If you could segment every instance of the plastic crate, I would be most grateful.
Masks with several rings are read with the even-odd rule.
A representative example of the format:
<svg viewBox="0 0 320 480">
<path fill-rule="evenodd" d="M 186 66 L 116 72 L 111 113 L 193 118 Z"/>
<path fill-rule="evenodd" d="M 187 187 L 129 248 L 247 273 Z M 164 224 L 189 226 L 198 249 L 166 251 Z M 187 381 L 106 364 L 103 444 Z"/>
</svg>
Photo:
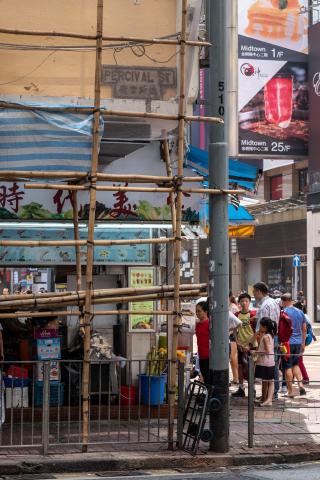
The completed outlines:
<svg viewBox="0 0 320 480">
<path fill-rule="evenodd" d="M 24 387 L 28 386 L 29 382 L 29 379 L 25 378 L 17 378 L 7 377 L 3 377 L 4 383 L 6 388 L 13 388 Z"/>
<path fill-rule="evenodd" d="M 56 381 L 50 381 L 50 396 L 49 400 L 51 406 L 63 405 L 64 393 L 64 384 Z M 34 407 L 38 407 L 43 405 L 43 381 L 36 381 L 34 385 Z"/>
<path fill-rule="evenodd" d="M 19 366 L 15 365 L 11 365 L 8 370 L 7 374 L 9 377 L 13 377 L 27 379 L 28 377 L 28 370 L 27 368 L 23 368 Z"/>
</svg>

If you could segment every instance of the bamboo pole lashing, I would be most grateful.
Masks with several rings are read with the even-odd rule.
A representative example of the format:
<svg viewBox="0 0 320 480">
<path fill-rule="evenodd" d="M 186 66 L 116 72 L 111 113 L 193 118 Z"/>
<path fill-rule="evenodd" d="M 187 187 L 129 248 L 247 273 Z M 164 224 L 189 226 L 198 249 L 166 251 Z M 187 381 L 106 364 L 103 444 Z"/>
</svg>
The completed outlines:
<svg viewBox="0 0 320 480">
<path fill-rule="evenodd" d="M 71 38 L 84 40 L 97 41 L 97 36 L 93 35 L 87 35 L 74 32 L 39 31 L 21 30 L 0 28 L 0 34 L 14 35 L 54 37 Z M 126 36 L 108 36 L 102 35 L 102 41 L 115 42 L 113 41 L 128 42 L 133 44 L 138 43 L 172 45 L 181 45 L 182 41 L 181 39 L 180 41 L 177 34 L 177 39 L 161 38 L 145 38 Z M 209 47 L 212 45 L 210 42 L 202 40 L 186 40 L 186 44 L 190 46 L 201 47 L 205 46 Z"/>
<path fill-rule="evenodd" d="M 48 112 L 93 114 L 100 113 L 106 117 L 110 116 L 123 117 L 136 118 L 157 119 L 178 121 L 181 116 L 174 114 L 163 114 L 155 112 L 120 111 L 108 110 L 104 108 L 89 107 L 63 107 L 41 106 L 36 106 L 22 105 L 15 103 L 3 101 L 0 101 L 0 108 L 7 108 L 19 110 L 45 111 Z M 190 122 L 220 123 L 223 123 L 223 119 L 219 117 L 208 117 L 184 115 L 183 117 L 185 121 Z"/>
<path fill-rule="evenodd" d="M 0 240 L 0 246 L 12 247 L 15 246 L 22 246 L 34 248 L 34 247 L 55 246 L 83 246 L 87 245 L 88 241 L 84 239 L 82 240 L 15 240 Z M 136 239 L 103 240 L 95 240 L 92 242 L 94 246 L 105 246 L 128 245 L 151 244 L 162 244 L 170 243 L 175 241 L 175 237 L 160 237 L 158 238 Z"/>
</svg>

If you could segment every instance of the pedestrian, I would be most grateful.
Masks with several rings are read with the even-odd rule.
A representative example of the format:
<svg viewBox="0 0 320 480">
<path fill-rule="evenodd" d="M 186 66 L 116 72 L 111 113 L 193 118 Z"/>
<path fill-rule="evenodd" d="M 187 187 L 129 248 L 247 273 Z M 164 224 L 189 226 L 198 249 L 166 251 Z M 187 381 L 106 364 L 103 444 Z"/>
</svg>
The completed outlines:
<svg viewBox="0 0 320 480">
<path fill-rule="evenodd" d="M 302 383 L 305 384 L 309 384 L 309 378 L 308 373 L 304 364 L 303 356 L 302 354 L 299 358 L 299 365 L 298 363 L 302 376 Z M 306 310 L 304 306 L 301 302 L 302 301 L 297 301 L 299 302 L 294 303 L 294 306 L 303 312 L 306 320 L 307 332 L 308 330 L 308 325 L 310 325 L 310 320 L 306 313 Z M 307 344 L 305 341 L 305 346 L 307 346 Z"/>
<path fill-rule="evenodd" d="M 255 370 L 255 377 L 262 379 L 262 396 L 260 406 L 271 406 L 274 394 L 274 381 L 275 369 L 274 346 L 274 337 L 277 332 L 277 325 L 274 321 L 267 317 L 263 317 L 259 323 L 259 344 L 257 354 L 257 360 Z"/>
<path fill-rule="evenodd" d="M 260 320 L 263 318 L 269 318 L 276 323 L 278 329 L 280 313 L 280 307 L 276 300 L 272 299 L 268 294 L 269 289 L 267 285 L 263 282 L 257 282 L 253 287 L 253 294 L 255 298 L 258 303 L 258 308 L 256 316 L 256 331 L 258 332 L 260 328 Z M 275 382 L 274 387 L 274 398 L 278 398 L 279 384 L 279 350 L 278 339 L 277 335 L 274 336 L 275 358 L 275 374 L 274 378 Z"/>
<path fill-rule="evenodd" d="M 232 393 L 232 397 L 245 397 L 244 378 L 244 365 L 248 363 L 248 355 L 251 349 L 257 349 L 257 342 L 255 336 L 255 311 L 250 310 L 251 296 L 247 293 L 241 293 L 238 300 L 241 308 L 237 315 L 238 319 L 242 322 L 236 332 L 236 339 L 238 359 L 238 369 L 239 387 L 236 392 Z"/>
<path fill-rule="evenodd" d="M 237 345 L 235 336 L 232 332 L 229 337 L 230 343 L 230 363 L 232 374 L 232 384 L 236 385 L 239 383 L 238 370 L 238 356 Z M 235 315 L 239 312 L 239 308 L 236 300 L 232 292 L 233 291 L 229 291 L 229 311 Z"/>
<path fill-rule="evenodd" d="M 211 383 L 210 369 L 209 367 L 210 347 L 210 333 L 209 310 L 209 306 L 208 301 L 202 300 L 198 301 L 196 305 L 196 315 L 198 319 L 195 332 L 197 340 L 200 371 L 204 381 L 204 383 L 209 384 Z M 229 316 L 228 320 L 229 332 L 235 333 L 241 322 L 233 313 L 229 311 Z"/>
<path fill-rule="evenodd" d="M 205 384 L 210 384 L 209 356 L 209 339 L 210 335 L 209 316 L 209 307 L 207 301 L 199 301 L 196 306 L 196 315 L 198 320 L 196 324 L 196 328 L 195 331 L 197 340 L 200 371 Z"/>
<path fill-rule="evenodd" d="M 282 305 L 286 314 L 289 316 L 292 322 L 292 329 L 293 329 L 289 344 L 290 344 L 290 355 L 282 360 L 285 369 L 287 386 L 288 392 L 287 396 L 294 399 L 293 386 L 293 380 L 295 377 L 298 382 L 300 395 L 305 395 L 306 391 L 303 386 L 302 381 L 302 375 L 299 366 L 299 358 L 303 353 L 305 348 L 306 332 L 307 330 L 305 317 L 302 311 L 295 307 L 293 305 L 292 297 L 290 293 L 286 293 L 281 296 Z"/>
</svg>

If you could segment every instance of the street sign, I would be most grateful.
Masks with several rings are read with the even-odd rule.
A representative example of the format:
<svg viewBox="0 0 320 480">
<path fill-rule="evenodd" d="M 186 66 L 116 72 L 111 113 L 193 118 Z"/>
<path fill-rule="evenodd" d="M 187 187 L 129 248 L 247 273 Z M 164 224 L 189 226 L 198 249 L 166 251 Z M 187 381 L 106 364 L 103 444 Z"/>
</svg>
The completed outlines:
<svg viewBox="0 0 320 480">
<path fill-rule="evenodd" d="M 293 258 L 293 267 L 300 267 L 301 265 L 301 260 L 299 255 L 294 255 Z"/>
</svg>

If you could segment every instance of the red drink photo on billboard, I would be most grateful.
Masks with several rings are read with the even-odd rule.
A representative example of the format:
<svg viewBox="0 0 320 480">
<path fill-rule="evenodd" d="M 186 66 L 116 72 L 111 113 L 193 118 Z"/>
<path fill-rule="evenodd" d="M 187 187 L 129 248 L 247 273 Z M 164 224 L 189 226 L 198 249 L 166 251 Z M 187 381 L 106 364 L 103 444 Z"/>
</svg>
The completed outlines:
<svg viewBox="0 0 320 480">
<path fill-rule="evenodd" d="M 264 88 L 265 116 L 268 123 L 275 124 L 281 128 L 286 128 L 291 124 L 293 105 L 293 77 L 290 75 L 287 76 L 283 75 L 277 75 L 267 82 Z"/>
</svg>

